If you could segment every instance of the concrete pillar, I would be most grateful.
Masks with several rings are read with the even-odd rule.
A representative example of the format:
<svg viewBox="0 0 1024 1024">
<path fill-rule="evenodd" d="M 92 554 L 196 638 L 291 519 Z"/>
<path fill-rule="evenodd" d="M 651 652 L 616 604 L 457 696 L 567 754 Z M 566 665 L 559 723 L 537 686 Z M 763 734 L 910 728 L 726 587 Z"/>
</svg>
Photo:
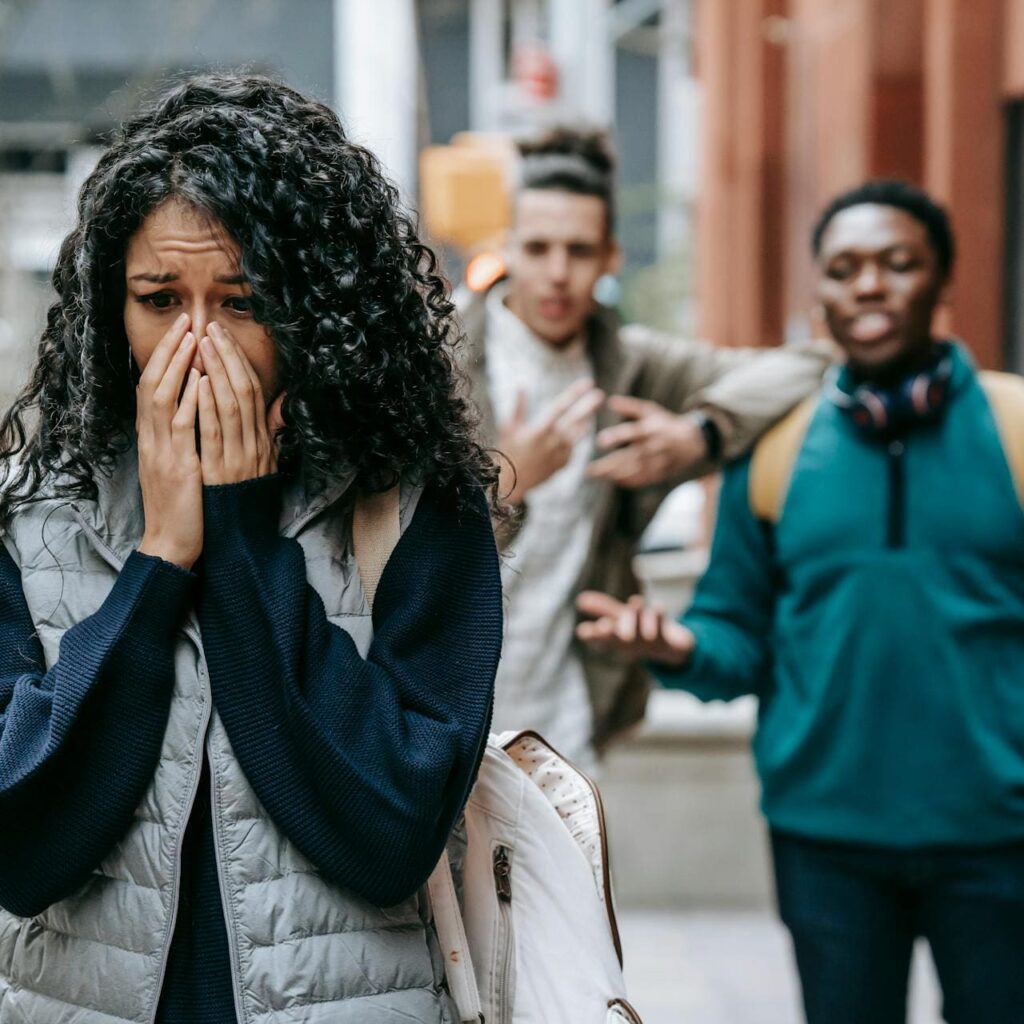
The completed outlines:
<svg viewBox="0 0 1024 1024">
<path fill-rule="evenodd" d="M 336 106 L 351 137 L 373 151 L 406 197 L 414 196 L 416 184 L 419 71 L 414 0 L 335 0 L 334 13 L 335 49 L 335 90 Z"/>
<path fill-rule="evenodd" d="M 470 129 L 476 132 L 494 131 L 498 128 L 501 118 L 501 100 L 505 71 L 505 56 L 503 48 L 503 0 L 470 0 Z"/>
<path fill-rule="evenodd" d="M 693 0 L 667 0 L 661 12 L 660 43 L 658 74 L 658 183 L 662 198 L 658 214 L 658 255 L 662 260 L 680 257 L 680 247 L 693 243 L 691 213 L 699 194 L 700 174 L 700 132 L 699 87 L 692 58 L 693 40 Z"/>
<path fill-rule="evenodd" d="M 614 51 L 608 23 L 609 0 L 549 0 L 550 50 L 559 69 L 563 105 L 567 113 L 593 125 L 606 126 L 612 122 L 614 110 Z"/>
</svg>

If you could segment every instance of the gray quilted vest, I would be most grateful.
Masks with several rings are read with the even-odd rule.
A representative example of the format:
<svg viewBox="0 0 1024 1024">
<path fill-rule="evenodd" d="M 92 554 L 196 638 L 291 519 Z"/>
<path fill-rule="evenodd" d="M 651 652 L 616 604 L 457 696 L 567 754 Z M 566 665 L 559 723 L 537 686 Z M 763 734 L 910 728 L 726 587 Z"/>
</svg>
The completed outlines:
<svg viewBox="0 0 1024 1024">
<path fill-rule="evenodd" d="M 424 892 L 384 910 L 328 883 L 269 819 L 242 772 L 212 702 L 198 626 L 191 618 L 180 632 L 176 648 L 176 681 L 159 766 L 128 831 L 79 892 L 30 919 L 0 911 L 0 1024 L 147 1024 L 154 1021 L 175 922 L 183 835 L 198 785 L 204 744 L 211 768 L 212 802 L 222 901 L 227 923 L 238 1021 L 247 1024 L 408 1024 L 412 1021 L 451 1024 L 455 1016 L 443 984 L 443 967 Z M 101 478 L 98 502 L 44 500 L 17 514 L 4 541 L 21 568 L 25 595 L 49 665 L 56 659 L 62 632 L 98 609 L 141 536 L 143 523 L 134 452 L 128 454 L 111 477 Z M 298 539 L 305 552 L 308 580 L 324 601 L 330 620 L 349 631 L 364 656 L 372 638 L 371 620 L 346 533 L 334 508 L 344 486 L 310 504 L 292 494 L 282 514 L 281 533 Z M 401 527 L 406 529 L 420 494 L 411 490 L 401 496 Z"/>
</svg>

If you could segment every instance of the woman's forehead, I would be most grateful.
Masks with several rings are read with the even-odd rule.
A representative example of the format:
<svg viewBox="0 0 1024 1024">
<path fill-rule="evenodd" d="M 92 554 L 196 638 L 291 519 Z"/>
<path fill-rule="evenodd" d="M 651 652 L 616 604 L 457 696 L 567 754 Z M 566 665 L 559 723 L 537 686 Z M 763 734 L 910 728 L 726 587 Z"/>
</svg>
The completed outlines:
<svg viewBox="0 0 1024 1024">
<path fill-rule="evenodd" d="M 218 262 L 232 268 L 238 267 L 239 247 L 219 222 L 206 213 L 178 200 L 169 200 L 158 207 L 147 216 L 129 241 L 126 253 L 126 263 L 130 265 L 140 261 L 176 259 L 201 259 L 212 264 Z"/>
</svg>

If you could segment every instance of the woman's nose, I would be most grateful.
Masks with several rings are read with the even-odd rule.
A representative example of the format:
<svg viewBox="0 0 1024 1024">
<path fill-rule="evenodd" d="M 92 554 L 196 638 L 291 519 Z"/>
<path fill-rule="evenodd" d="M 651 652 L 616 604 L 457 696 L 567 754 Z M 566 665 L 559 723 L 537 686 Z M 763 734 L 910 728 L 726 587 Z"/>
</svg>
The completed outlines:
<svg viewBox="0 0 1024 1024">
<path fill-rule="evenodd" d="M 196 305 L 190 310 L 191 318 L 190 328 L 196 339 L 197 344 L 191 366 L 201 373 L 205 373 L 201 351 L 197 343 L 207 334 L 209 325 L 212 320 L 207 309 L 201 305 Z"/>
<path fill-rule="evenodd" d="M 207 334 L 209 325 L 211 319 L 205 306 L 196 304 L 190 311 L 191 319 L 191 329 L 197 340 L 201 339 Z"/>
</svg>

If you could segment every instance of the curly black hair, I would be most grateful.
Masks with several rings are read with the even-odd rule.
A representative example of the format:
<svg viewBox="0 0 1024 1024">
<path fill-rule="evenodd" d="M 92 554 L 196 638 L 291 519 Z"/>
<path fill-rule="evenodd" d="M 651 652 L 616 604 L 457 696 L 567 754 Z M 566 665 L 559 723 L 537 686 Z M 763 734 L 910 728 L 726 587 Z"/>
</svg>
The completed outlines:
<svg viewBox="0 0 1024 1024">
<path fill-rule="evenodd" d="M 889 206 L 902 210 L 920 222 L 925 228 L 936 257 L 940 276 L 944 281 L 951 275 L 955 259 L 955 241 L 947 210 L 924 191 L 905 181 L 894 179 L 872 179 L 833 198 L 821 213 L 811 232 L 811 250 L 815 257 L 819 256 L 824 234 L 832 219 L 840 212 L 851 207 L 866 204 Z"/>
<path fill-rule="evenodd" d="M 360 489 L 379 493 L 402 477 L 453 486 L 460 494 L 476 483 L 494 492 L 498 468 L 476 439 L 475 420 L 456 371 L 454 309 L 432 251 L 420 242 L 413 223 L 373 154 L 349 140 L 331 109 L 268 77 L 208 73 L 183 80 L 122 126 L 80 190 L 77 225 L 63 243 L 52 279 L 58 297 L 50 307 L 30 380 L 0 423 L 0 459 L 10 470 L 0 501 L 0 521 L 35 494 L 44 478 L 62 495 L 95 497 L 94 471 L 109 467 L 133 442 L 136 381 L 123 321 L 126 245 L 148 215 L 167 200 L 183 201 L 222 225 L 241 249 L 241 269 L 251 285 L 253 317 L 268 328 L 276 343 L 281 387 L 286 390 L 279 466 L 284 474 L 299 474 L 315 490 L 354 471 Z"/>
</svg>

